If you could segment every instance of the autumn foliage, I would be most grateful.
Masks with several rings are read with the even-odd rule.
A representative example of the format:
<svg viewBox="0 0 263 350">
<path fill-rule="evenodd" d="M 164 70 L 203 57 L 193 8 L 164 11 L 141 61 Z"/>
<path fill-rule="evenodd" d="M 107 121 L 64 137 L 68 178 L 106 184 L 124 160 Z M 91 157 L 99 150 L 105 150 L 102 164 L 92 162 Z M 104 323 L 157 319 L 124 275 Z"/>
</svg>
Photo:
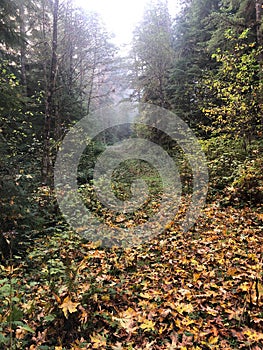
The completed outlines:
<svg viewBox="0 0 263 350">
<path fill-rule="evenodd" d="M 11 339 L 18 349 L 116 349 L 261 349 L 263 340 L 263 319 L 262 311 L 263 301 L 262 256 L 263 237 L 262 236 L 263 214 L 247 207 L 240 209 L 230 207 L 222 208 L 218 203 L 212 203 L 204 209 L 197 225 L 190 232 L 182 233 L 176 225 L 176 220 L 167 225 L 166 231 L 146 244 L 133 248 L 122 249 L 115 247 L 108 249 L 101 248 L 99 242 L 93 243 L 85 242 L 71 232 L 66 233 L 57 232 L 37 241 L 37 246 L 29 253 L 27 262 L 20 262 L 15 257 L 12 265 L 7 267 L 1 266 L 1 274 L 8 276 L 0 281 L 0 290 L 3 300 L 1 307 L 1 341 L 8 349 Z M 183 215 L 184 207 L 179 215 Z"/>
</svg>

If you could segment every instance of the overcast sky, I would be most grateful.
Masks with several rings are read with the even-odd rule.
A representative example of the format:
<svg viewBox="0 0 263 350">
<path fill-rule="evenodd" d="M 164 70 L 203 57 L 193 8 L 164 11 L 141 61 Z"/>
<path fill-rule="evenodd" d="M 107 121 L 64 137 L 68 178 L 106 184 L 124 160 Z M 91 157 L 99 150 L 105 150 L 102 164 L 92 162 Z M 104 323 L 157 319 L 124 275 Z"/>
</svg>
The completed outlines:
<svg viewBox="0 0 263 350">
<path fill-rule="evenodd" d="M 148 0 L 74 0 L 77 5 L 87 9 L 94 10 L 100 13 L 107 27 L 108 31 L 113 32 L 116 36 L 115 43 L 120 45 L 127 44 L 131 41 L 132 37 L 132 32 L 136 24 L 142 17 L 144 7 Z M 173 17 L 178 11 L 177 0 L 168 0 L 170 13 Z"/>
</svg>

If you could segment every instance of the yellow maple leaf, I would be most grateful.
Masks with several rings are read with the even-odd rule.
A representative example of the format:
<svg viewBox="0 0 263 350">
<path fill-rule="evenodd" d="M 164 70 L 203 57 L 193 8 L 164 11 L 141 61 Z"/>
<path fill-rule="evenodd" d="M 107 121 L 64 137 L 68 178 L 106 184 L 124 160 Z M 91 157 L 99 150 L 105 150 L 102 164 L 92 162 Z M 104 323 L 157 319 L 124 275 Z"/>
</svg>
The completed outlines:
<svg viewBox="0 0 263 350">
<path fill-rule="evenodd" d="M 227 274 L 232 277 L 239 271 L 234 267 L 229 267 L 227 271 Z"/>
<path fill-rule="evenodd" d="M 137 314 L 135 310 L 130 307 L 129 308 L 121 313 L 121 317 L 133 317 L 137 315 L 135 314 Z"/>
<path fill-rule="evenodd" d="M 71 313 L 73 313 L 77 311 L 77 306 L 81 303 L 75 302 L 77 303 L 72 302 L 69 296 L 67 296 L 64 300 L 62 304 L 58 307 L 61 308 L 63 312 L 65 317 L 68 318 L 68 312 Z"/>
<path fill-rule="evenodd" d="M 194 311 L 193 305 L 192 304 L 188 304 L 182 303 L 180 304 L 175 308 L 178 313 L 183 314 L 183 312 L 190 313 Z"/>
<path fill-rule="evenodd" d="M 154 325 L 155 327 L 155 322 L 151 321 L 153 320 L 148 320 L 146 319 L 140 326 L 140 328 L 145 330 L 148 331 L 153 330 L 153 331 L 155 330 Z"/>
<path fill-rule="evenodd" d="M 258 342 L 262 340 L 263 340 L 263 333 L 259 332 L 256 331 L 256 330 L 248 328 L 247 327 L 245 331 L 244 332 L 244 333 L 248 338 L 250 340 L 254 342 Z"/>
<path fill-rule="evenodd" d="M 125 329 L 127 333 L 132 333 L 136 331 L 137 327 L 135 323 L 134 318 L 136 315 L 136 311 L 133 309 L 129 307 L 127 310 L 123 311 L 120 315 L 120 317 L 114 317 L 113 319 L 118 321 L 121 327 Z"/>
<path fill-rule="evenodd" d="M 152 297 L 149 293 L 145 292 L 146 293 L 141 293 L 139 294 L 142 298 L 147 299 L 151 299 Z"/>
<path fill-rule="evenodd" d="M 201 273 L 194 273 L 193 276 L 193 280 L 195 283 L 198 279 L 199 281 L 199 279 L 201 275 Z"/>
<path fill-rule="evenodd" d="M 93 348 L 96 349 L 102 349 L 102 347 L 105 348 L 107 344 L 106 339 L 105 337 L 101 335 L 97 335 L 93 333 L 92 337 L 91 335 L 90 337 L 91 341 L 93 344 Z"/>
<path fill-rule="evenodd" d="M 252 285 L 251 282 L 245 282 L 241 284 L 238 289 L 244 292 L 246 292 L 250 290 Z"/>
<path fill-rule="evenodd" d="M 257 286 L 259 297 L 260 299 L 263 295 L 263 283 L 261 283 L 259 282 Z"/>
<path fill-rule="evenodd" d="M 216 336 L 217 337 L 211 336 L 208 341 L 210 345 L 213 345 L 218 343 L 219 338 L 220 337 Z"/>
<path fill-rule="evenodd" d="M 106 302 L 110 300 L 110 296 L 106 294 L 107 295 L 103 295 L 101 298 L 101 300 Z"/>
</svg>

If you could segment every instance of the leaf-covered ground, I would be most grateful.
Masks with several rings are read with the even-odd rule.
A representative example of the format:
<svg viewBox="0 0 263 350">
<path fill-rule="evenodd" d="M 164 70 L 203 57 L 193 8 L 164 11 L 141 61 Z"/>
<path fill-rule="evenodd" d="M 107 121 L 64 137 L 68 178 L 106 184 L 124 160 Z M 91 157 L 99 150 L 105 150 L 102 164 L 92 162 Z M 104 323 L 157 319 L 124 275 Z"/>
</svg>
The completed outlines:
<svg viewBox="0 0 263 350">
<path fill-rule="evenodd" d="M 260 209 L 221 207 L 216 204 L 208 204 L 195 226 L 189 233 L 180 233 L 175 223 L 168 225 L 165 232 L 142 246 L 123 250 L 119 248 L 103 249 L 98 244 L 84 242 L 71 232 L 63 233 L 63 228 L 37 241 L 29 253 L 27 262 L 20 262 L 15 256 L 13 266 L 2 266 L 0 286 L 1 301 L 0 330 L 0 342 L 3 349 L 75 349 L 211 349 L 250 349 L 257 350 L 263 348 L 263 278 L 262 274 L 263 244 L 263 215 Z"/>
</svg>

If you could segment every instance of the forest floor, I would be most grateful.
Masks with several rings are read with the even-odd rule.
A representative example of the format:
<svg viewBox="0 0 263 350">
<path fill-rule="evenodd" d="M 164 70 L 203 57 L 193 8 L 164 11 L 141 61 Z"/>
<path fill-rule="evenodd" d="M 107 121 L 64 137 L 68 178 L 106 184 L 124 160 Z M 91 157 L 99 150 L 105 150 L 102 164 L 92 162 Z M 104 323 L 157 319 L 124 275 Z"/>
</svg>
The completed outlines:
<svg viewBox="0 0 263 350">
<path fill-rule="evenodd" d="M 134 248 L 121 249 L 117 247 L 105 249 L 97 243 L 84 242 L 78 235 L 58 227 L 49 234 L 36 240 L 33 247 L 29 249 L 26 261 L 14 256 L 10 266 L 1 266 L 0 294 L 3 301 L 0 306 L 0 342 L 4 349 L 52 349 L 57 350 L 70 349 L 74 350 L 83 349 L 221 349 L 263 349 L 263 234 L 263 214 L 260 208 L 221 206 L 215 202 L 206 205 L 196 225 L 188 233 L 180 233 L 175 221 L 167 226 L 165 232 L 146 243 Z"/>
</svg>

